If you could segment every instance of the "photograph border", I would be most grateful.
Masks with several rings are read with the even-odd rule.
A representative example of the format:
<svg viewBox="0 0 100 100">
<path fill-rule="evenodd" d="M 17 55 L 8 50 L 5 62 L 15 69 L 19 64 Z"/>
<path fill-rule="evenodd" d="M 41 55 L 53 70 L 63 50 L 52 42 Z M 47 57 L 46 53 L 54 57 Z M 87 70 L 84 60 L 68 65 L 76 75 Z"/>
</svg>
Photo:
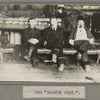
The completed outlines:
<svg viewBox="0 0 100 100">
<path fill-rule="evenodd" d="M 90 5 L 99 6 L 100 5 L 100 1 L 98 0 L 88 0 L 90 1 L 84 0 L 85 1 L 81 0 L 62 0 L 64 1 L 58 0 L 54 0 L 56 1 L 50 0 L 28 0 L 30 1 L 24 0 L 19 1 L 21 0 L 9 0 L 3 1 L 5 0 L 0 0 L 0 5 L 10 5 L 8 4 L 12 5 L 10 4 L 16 4 L 14 5 L 18 4 L 22 5 L 20 4 L 30 5 L 39 4 L 43 4 L 47 5 L 45 4 L 54 5 L 58 4 L 71 5 L 75 5 L 73 6 L 82 5 Z M 82 84 L 94 84 L 92 85 L 96 84 L 98 84 L 96 85 L 100 84 L 99 82 L 39 82 L 41 81 L 37 82 L 39 81 L 32 82 L 34 81 L 30 82 L 32 81 L 27 82 L 29 81 L 25 82 L 27 81 L 22 81 L 16 82 L 18 81 L 0 81 L 0 84 L 10 84 L 10 83 L 11 82 L 11 84 L 23 84 L 23 83 L 28 84 L 26 83 L 31 84 L 42 84 L 40 83 L 45 84 L 64 84 L 62 85 L 67 84 L 79 84 L 77 85 Z"/>
<path fill-rule="evenodd" d="M 82 86 L 86 87 L 87 91 L 86 92 L 88 96 L 88 97 L 84 99 L 86 100 L 94 100 L 95 97 L 95 100 L 99 99 L 98 100 L 100 99 L 100 97 L 98 93 L 94 98 L 90 97 L 92 95 L 96 92 L 100 93 L 100 90 L 97 89 L 100 87 L 100 83 L 96 82 L 90 82 L 92 83 L 88 82 L 90 83 L 84 82 L 80 82 L 82 83 L 76 82 L 35 82 L 31 81 L 33 82 L 29 81 L 30 82 L 26 81 L 28 82 L 24 81 L 0 81 L 0 86 L 9 86 L 7 87 L 16 86 L 20 86 L 21 89 L 23 86 L 57 86 L 55 85 L 60 86 L 74 86 L 72 85 L 77 86 Z M 45 4 L 43 3 L 48 4 L 48 3 L 51 4 L 59 4 L 57 3 L 62 4 L 70 5 L 68 4 L 73 5 L 79 5 L 83 4 L 86 5 L 84 4 L 89 5 L 100 5 L 100 1 L 98 0 L 83 0 L 85 1 L 81 0 L 62 0 L 64 1 L 60 0 L 55 0 L 55 3 L 54 0 L 37 0 L 39 1 L 35 0 L 28 0 L 30 1 L 26 0 L 21 1 L 19 0 L 7 0 L 3 1 L 5 0 L 0 0 L 0 5 L 11 4 L 33 4 L 31 3 L 38 4 Z M 2 92 L 0 89 L 0 93 Z M 62 100 L 66 100 L 68 99 L 64 99 Z M 12 91 L 16 92 L 13 90 L 12 90 Z M 6 91 L 3 92 L 6 93 Z M 18 100 L 17 97 L 16 100 Z M 50 100 L 50 98 L 47 99 Z M 34 100 L 36 99 L 31 99 Z M 4 100 L 3 98 L 2 100 Z M 20 98 L 19 100 L 21 100 Z M 40 98 L 39 100 L 41 100 Z M 76 98 L 75 100 L 77 100 Z"/>
</svg>

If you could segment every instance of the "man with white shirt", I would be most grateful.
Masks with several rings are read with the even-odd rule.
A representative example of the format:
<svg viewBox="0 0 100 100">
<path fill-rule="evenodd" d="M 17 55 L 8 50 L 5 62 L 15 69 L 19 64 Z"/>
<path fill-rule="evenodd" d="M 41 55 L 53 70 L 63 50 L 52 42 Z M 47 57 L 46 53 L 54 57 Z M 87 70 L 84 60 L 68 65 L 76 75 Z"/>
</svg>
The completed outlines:
<svg viewBox="0 0 100 100">
<path fill-rule="evenodd" d="M 77 49 L 77 52 L 81 54 L 81 59 L 84 65 L 86 73 L 87 72 L 91 71 L 90 70 L 90 67 L 88 59 L 87 50 L 88 52 L 89 45 L 94 43 L 94 37 L 90 31 L 88 31 L 90 30 L 85 27 L 85 23 L 83 19 L 81 18 L 82 19 L 78 19 L 78 23 L 76 28 L 74 29 L 70 35 L 69 39 L 69 43 L 73 46 L 76 51 Z"/>
<path fill-rule="evenodd" d="M 51 18 L 50 21 L 51 26 L 45 29 L 44 32 L 44 44 L 46 48 L 52 50 L 52 62 L 59 64 L 58 65 L 58 69 L 59 71 L 63 71 L 64 69 L 64 65 L 63 50 L 64 36 L 64 29 L 62 27 L 58 26 L 58 23 L 57 18 Z"/>
</svg>

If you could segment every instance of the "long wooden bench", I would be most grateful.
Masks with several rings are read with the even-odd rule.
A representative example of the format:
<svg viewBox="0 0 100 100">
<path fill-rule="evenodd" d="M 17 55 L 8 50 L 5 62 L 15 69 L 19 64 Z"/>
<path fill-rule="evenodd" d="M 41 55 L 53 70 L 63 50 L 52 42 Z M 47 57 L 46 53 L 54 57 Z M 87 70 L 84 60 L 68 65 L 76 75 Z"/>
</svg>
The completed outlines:
<svg viewBox="0 0 100 100">
<path fill-rule="evenodd" d="M 3 63 L 4 61 L 3 62 L 4 57 L 3 54 L 8 53 L 13 53 L 14 51 L 14 49 L 12 48 L 3 48 L 5 49 L 1 48 L 0 49 L 0 62 Z M 97 63 L 99 63 L 100 59 L 100 49 L 97 49 L 93 50 L 88 50 L 88 54 L 91 55 L 98 55 L 96 62 Z M 73 49 L 63 49 L 63 54 L 68 55 L 72 55 L 76 53 L 77 51 Z M 44 48 L 40 49 L 38 49 L 38 53 L 41 54 L 51 54 L 51 50 L 46 49 Z"/>
<path fill-rule="evenodd" d="M 98 55 L 96 62 L 97 63 L 99 63 L 100 59 L 100 49 L 96 49 L 94 50 L 88 50 L 88 55 Z M 68 55 L 72 55 L 76 53 L 77 51 L 73 49 L 63 49 L 63 54 Z M 46 48 L 42 49 L 39 49 L 38 52 L 42 54 L 51 54 L 51 50 L 45 49 Z"/>
</svg>

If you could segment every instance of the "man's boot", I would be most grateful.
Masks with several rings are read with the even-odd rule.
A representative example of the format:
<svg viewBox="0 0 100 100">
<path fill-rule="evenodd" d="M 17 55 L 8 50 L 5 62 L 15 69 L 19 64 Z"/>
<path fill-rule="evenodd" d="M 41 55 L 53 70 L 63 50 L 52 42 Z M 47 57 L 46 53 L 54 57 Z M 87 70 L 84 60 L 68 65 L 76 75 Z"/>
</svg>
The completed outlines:
<svg viewBox="0 0 100 100">
<path fill-rule="evenodd" d="M 33 68 L 38 67 L 38 59 L 37 58 L 33 58 L 31 62 L 32 62 L 32 66 Z"/>
<path fill-rule="evenodd" d="M 56 63 L 57 61 L 57 55 L 56 54 L 52 54 L 52 62 Z"/>
<path fill-rule="evenodd" d="M 87 65 L 85 65 L 85 70 L 87 73 L 91 72 L 91 69 L 89 64 Z"/>
<path fill-rule="evenodd" d="M 64 64 L 60 64 L 59 68 L 58 66 L 58 71 L 62 72 L 63 71 L 65 67 Z"/>
</svg>

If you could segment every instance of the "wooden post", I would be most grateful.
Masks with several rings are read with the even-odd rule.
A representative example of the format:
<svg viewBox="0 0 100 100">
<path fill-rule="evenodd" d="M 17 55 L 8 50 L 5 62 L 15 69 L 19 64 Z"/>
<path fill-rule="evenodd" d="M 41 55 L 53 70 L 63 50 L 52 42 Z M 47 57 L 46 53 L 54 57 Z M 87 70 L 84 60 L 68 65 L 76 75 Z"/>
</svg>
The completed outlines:
<svg viewBox="0 0 100 100">
<path fill-rule="evenodd" d="M 99 53 L 97 59 L 96 63 L 99 63 L 100 59 L 100 55 Z"/>
<path fill-rule="evenodd" d="M 0 62 L 3 63 L 3 52 L 1 47 L 0 50 Z"/>
</svg>

